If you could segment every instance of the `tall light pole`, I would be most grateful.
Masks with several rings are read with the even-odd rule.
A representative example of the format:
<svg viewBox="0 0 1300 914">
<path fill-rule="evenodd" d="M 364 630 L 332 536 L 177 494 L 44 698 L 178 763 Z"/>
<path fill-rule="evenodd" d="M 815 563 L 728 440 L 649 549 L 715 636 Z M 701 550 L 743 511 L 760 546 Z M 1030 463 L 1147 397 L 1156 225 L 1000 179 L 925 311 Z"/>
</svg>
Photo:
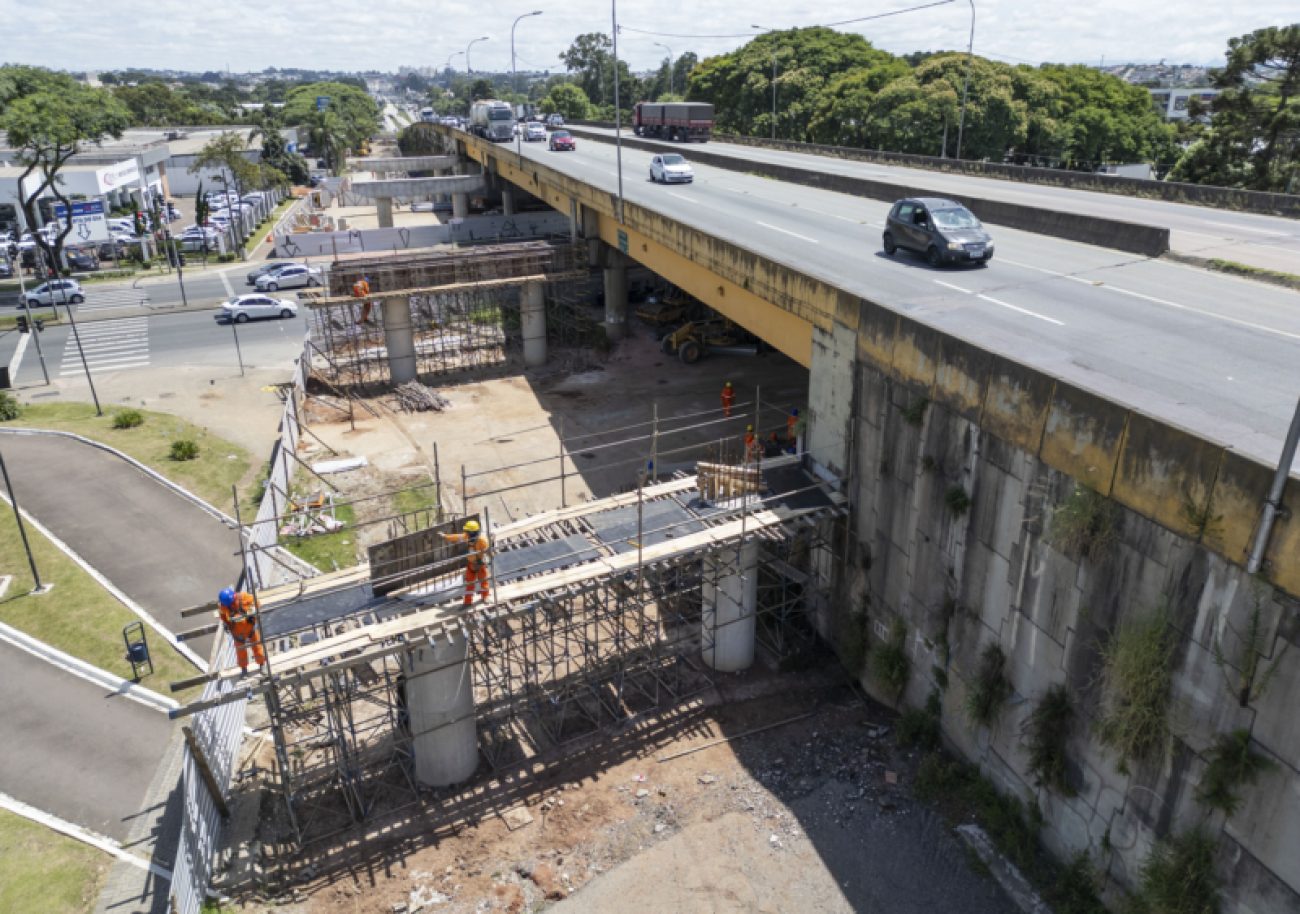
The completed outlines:
<svg viewBox="0 0 1300 914">
<path fill-rule="evenodd" d="M 614 97 L 616 140 L 616 162 L 618 197 L 618 220 L 621 225 L 624 220 L 623 179 L 621 153 L 621 119 L 619 75 L 617 40 L 619 29 L 617 21 L 617 0 L 611 0 L 612 37 L 612 46 L 614 81 Z"/>
<path fill-rule="evenodd" d="M 511 31 L 511 54 L 512 88 L 515 93 L 519 94 L 517 82 L 515 47 L 515 28 L 522 19 L 542 15 L 544 11 L 538 10 L 529 13 L 523 14 L 516 18 L 512 24 Z M 522 136 L 519 126 L 518 119 L 516 119 L 515 130 L 517 145 L 517 155 L 521 160 L 522 154 Z"/>
<path fill-rule="evenodd" d="M 772 140 L 776 140 L 777 104 L 777 64 L 776 49 L 774 45 L 771 50 L 772 60 L 772 107 L 771 136 Z M 751 25 L 751 27 L 758 30 L 770 32 L 775 30 L 759 25 Z"/>
<path fill-rule="evenodd" d="M 481 36 L 481 37 L 471 40 L 467 46 L 465 53 L 467 68 L 467 75 L 472 75 L 472 65 L 470 52 L 474 44 L 484 41 L 489 40 L 490 36 Z"/>
<path fill-rule="evenodd" d="M 451 61 L 455 58 L 461 56 L 465 56 L 465 51 L 458 51 L 450 54 L 444 67 L 444 77 L 447 70 L 451 70 Z M 451 86 L 449 78 L 447 80 L 447 87 Z"/>
<path fill-rule="evenodd" d="M 674 84 L 673 58 L 674 56 L 673 51 L 670 47 L 663 43 L 655 42 L 655 46 L 663 48 L 668 52 L 669 58 L 669 76 L 670 80 L 669 91 L 669 95 L 673 94 Z"/>
<path fill-rule="evenodd" d="M 968 55 L 963 85 L 962 99 L 959 116 L 959 127 L 956 150 L 956 158 L 960 161 L 962 154 L 962 142 L 970 76 L 973 60 L 973 42 L 975 26 L 975 8 L 973 0 L 969 0 L 971 15 L 968 49 Z"/>
</svg>

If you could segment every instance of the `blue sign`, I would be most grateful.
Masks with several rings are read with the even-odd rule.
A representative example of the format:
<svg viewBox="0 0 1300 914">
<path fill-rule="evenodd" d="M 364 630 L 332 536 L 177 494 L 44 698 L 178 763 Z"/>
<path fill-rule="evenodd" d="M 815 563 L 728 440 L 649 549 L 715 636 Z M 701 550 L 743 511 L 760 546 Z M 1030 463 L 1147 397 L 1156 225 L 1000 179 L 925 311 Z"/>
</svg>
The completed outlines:
<svg viewBox="0 0 1300 914">
<path fill-rule="evenodd" d="M 72 202 L 72 214 L 74 218 L 86 216 L 104 216 L 104 205 L 103 201 L 95 200 L 96 201 Z M 55 218 L 61 221 L 66 220 L 67 207 L 62 204 L 56 203 L 53 208 Z"/>
<path fill-rule="evenodd" d="M 286 142 L 286 152 L 291 153 L 297 153 L 297 142 Z"/>
<path fill-rule="evenodd" d="M 330 96 L 318 96 L 316 99 L 316 107 L 319 112 L 325 110 L 328 105 L 330 100 Z"/>
<path fill-rule="evenodd" d="M 70 236 L 72 243 L 85 243 L 109 240 L 109 234 L 103 200 L 72 202 L 72 231 Z M 54 218 L 61 225 L 67 225 L 67 209 L 65 205 L 56 203 L 53 207 Z"/>
</svg>

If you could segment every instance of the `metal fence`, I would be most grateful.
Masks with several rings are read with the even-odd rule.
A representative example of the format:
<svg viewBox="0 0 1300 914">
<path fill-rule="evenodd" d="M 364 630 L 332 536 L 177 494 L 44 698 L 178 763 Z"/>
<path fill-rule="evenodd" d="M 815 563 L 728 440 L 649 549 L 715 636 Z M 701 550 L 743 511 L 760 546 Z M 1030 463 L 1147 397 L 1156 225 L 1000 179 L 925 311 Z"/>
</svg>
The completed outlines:
<svg viewBox="0 0 1300 914">
<path fill-rule="evenodd" d="M 299 420 L 303 401 L 307 360 L 304 356 L 297 364 L 292 385 L 287 388 L 278 441 L 272 451 L 268 481 L 254 524 L 246 528 L 245 579 L 255 588 L 270 586 L 309 572 L 309 566 L 296 567 L 276 545 L 277 534 L 276 519 L 282 499 L 276 492 L 287 492 L 292 468 L 290 454 L 295 454 L 300 434 Z M 195 756 L 187 744 L 182 771 L 182 827 L 171 885 L 171 895 L 175 914 L 200 914 L 210 880 L 215 856 L 221 845 L 222 816 L 200 773 Z M 237 700 L 195 715 L 192 726 L 194 740 L 223 791 L 229 783 L 242 737 L 247 700 Z M 223 628 L 219 630 L 214 669 L 224 668 L 235 663 L 234 644 Z M 204 701 L 237 690 L 239 684 L 209 682 L 202 695 Z"/>
</svg>

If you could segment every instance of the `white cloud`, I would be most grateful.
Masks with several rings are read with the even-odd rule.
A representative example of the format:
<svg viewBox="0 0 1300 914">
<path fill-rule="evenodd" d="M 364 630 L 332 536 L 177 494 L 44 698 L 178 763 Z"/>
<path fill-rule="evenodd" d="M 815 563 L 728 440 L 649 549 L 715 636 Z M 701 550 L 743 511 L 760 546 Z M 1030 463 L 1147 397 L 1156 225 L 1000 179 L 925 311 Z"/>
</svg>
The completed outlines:
<svg viewBox="0 0 1300 914">
<path fill-rule="evenodd" d="M 79 0 L 46 0 L 23 7 L 21 16 L 4 16 L 8 40 L 0 48 L 0 57 L 9 62 L 55 65 L 76 70 L 137 66 L 199 70 L 260 70 L 268 66 L 347 70 L 394 70 L 400 65 L 439 66 L 478 35 L 492 36 L 472 49 L 474 69 L 503 70 L 510 64 L 510 26 L 516 15 L 540 8 L 544 14 L 519 23 L 516 48 L 521 67 L 561 70 L 558 56 L 579 33 L 611 31 L 611 4 L 594 0 L 513 0 L 489 5 L 458 0 L 279 0 L 224 0 L 208 5 L 177 0 L 118 0 L 98 10 Z M 1109 0 L 1053 5 L 1037 0 L 977 0 L 975 52 L 1013 61 L 1118 62 L 1122 61 L 1221 62 L 1227 39 L 1269 25 L 1284 25 L 1299 19 L 1294 0 L 1261 0 L 1214 9 L 1194 0 Z M 732 50 L 746 39 L 654 36 L 627 31 L 631 28 L 686 35 L 749 34 L 753 23 L 778 28 L 813 25 L 902 8 L 924 0 L 792 2 L 765 0 L 668 4 L 661 0 L 624 0 L 619 4 L 620 54 L 636 69 L 652 68 L 665 54 L 655 43 L 668 44 L 676 54 L 692 49 L 703 56 Z M 966 48 L 970 18 L 970 5 L 956 0 L 949 4 L 850 26 L 878 46 L 893 52 Z M 463 55 L 453 65 L 464 69 Z"/>
</svg>

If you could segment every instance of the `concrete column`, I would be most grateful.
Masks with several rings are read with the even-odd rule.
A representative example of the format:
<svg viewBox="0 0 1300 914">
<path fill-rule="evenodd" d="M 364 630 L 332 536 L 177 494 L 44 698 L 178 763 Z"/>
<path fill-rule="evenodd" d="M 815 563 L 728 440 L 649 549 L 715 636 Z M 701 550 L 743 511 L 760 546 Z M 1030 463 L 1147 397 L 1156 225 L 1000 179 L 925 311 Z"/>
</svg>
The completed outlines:
<svg viewBox="0 0 1300 914">
<path fill-rule="evenodd" d="M 440 636 L 436 643 L 410 652 L 403 656 L 402 665 L 405 680 L 406 702 L 412 736 L 416 777 L 422 785 L 438 787 L 459 783 L 472 776 L 478 765 L 477 739 L 467 642 L 460 637 L 451 642 Z"/>
<path fill-rule="evenodd" d="M 465 193 L 452 193 L 452 213 L 454 218 L 463 219 L 469 217 L 469 195 Z"/>
<path fill-rule="evenodd" d="M 627 332 L 627 313 L 628 297 L 625 256 L 618 249 L 608 248 L 605 251 L 606 264 L 604 271 L 605 321 L 607 336 L 610 341 L 616 341 L 623 338 Z"/>
<path fill-rule="evenodd" d="M 391 378 L 394 384 L 400 384 L 415 379 L 417 374 L 415 342 L 410 307 L 407 301 L 395 298 L 382 299 L 381 310 Z"/>
<path fill-rule="evenodd" d="M 755 647 L 758 571 L 758 542 L 751 540 L 739 546 L 727 546 L 718 553 L 706 556 L 703 561 L 702 604 L 702 659 L 710 667 L 720 672 L 736 672 L 747 668 L 753 663 Z"/>
<path fill-rule="evenodd" d="M 581 233 L 583 238 L 587 240 L 588 246 L 588 259 L 593 265 L 601 262 L 602 246 L 599 235 L 599 213 L 582 205 L 581 209 Z"/>
<path fill-rule="evenodd" d="M 514 215 L 516 211 L 515 204 L 515 195 L 513 186 L 505 182 L 502 182 L 501 194 L 503 214 L 509 216 Z"/>
<path fill-rule="evenodd" d="M 524 285 L 521 295 L 521 317 L 523 341 L 524 362 L 527 367 L 537 367 L 545 364 L 547 357 L 547 328 L 544 301 L 544 288 L 541 281 L 532 281 Z"/>
<path fill-rule="evenodd" d="M 377 197 L 376 201 L 378 217 L 378 228 L 391 228 L 394 226 L 393 217 L 393 208 L 391 198 L 381 197 Z"/>
</svg>

